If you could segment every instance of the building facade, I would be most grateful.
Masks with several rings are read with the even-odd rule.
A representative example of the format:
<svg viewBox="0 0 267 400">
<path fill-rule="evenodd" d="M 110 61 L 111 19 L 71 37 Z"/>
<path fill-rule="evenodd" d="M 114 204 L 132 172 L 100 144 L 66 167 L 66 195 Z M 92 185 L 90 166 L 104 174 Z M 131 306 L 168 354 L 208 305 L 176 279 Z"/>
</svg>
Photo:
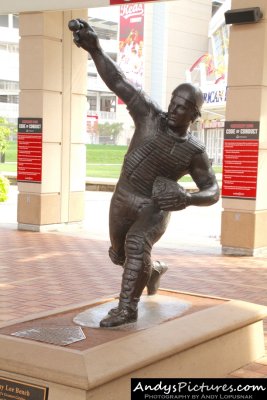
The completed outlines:
<svg viewBox="0 0 267 400">
<path fill-rule="evenodd" d="M 18 20 L 18 16 L 13 14 L 9 14 L 7 15 L 0 15 L 0 93 L 0 116 L 5 118 L 12 123 L 17 123 L 18 114 L 19 90 L 19 39 Z"/>
<path fill-rule="evenodd" d="M 225 1 L 196 0 L 192 1 L 182 0 L 178 1 L 151 3 L 143 5 L 144 12 L 143 19 L 143 65 L 142 88 L 166 111 L 172 91 L 180 82 L 191 81 L 201 87 L 206 97 L 203 113 L 203 125 L 197 124 L 193 127 L 193 133 L 205 142 L 208 151 L 215 164 L 222 164 L 223 130 L 227 68 L 223 79 L 218 80 L 222 68 L 219 64 L 227 65 L 227 53 L 222 61 L 222 54 L 225 50 L 225 44 L 219 38 L 228 38 L 221 32 L 226 32 L 223 15 Z M 85 139 L 86 143 L 107 143 L 128 144 L 133 133 L 133 123 L 125 107 L 106 86 L 98 74 L 94 64 L 89 55 L 87 70 L 87 115 Z M 0 66 L 0 115 L 5 117 L 11 122 L 16 123 L 18 114 L 19 78 L 19 49 L 18 16 L 10 14 L 0 16 L 0 49 L 2 62 Z M 88 20 L 98 34 L 102 46 L 114 61 L 119 61 L 120 37 L 120 11 L 124 8 L 129 9 L 129 5 L 109 7 L 93 8 L 88 10 Z M 99 136 L 99 124 L 106 124 L 121 123 L 123 127 L 118 137 Z M 208 74 L 207 60 L 203 60 L 203 56 L 208 55 L 212 56 L 215 72 Z"/>
<path fill-rule="evenodd" d="M 186 72 L 197 59 L 207 52 L 209 43 L 208 36 L 209 25 L 212 12 L 212 4 L 210 0 L 197 0 L 191 1 L 182 0 L 169 2 L 149 3 L 144 5 L 144 23 L 142 47 L 143 55 L 143 65 L 142 88 L 166 111 L 173 89 L 178 85 L 186 80 Z M 133 132 L 133 124 L 125 106 L 118 101 L 107 89 L 99 77 L 93 63 L 89 59 L 88 85 L 89 120 L 97 117 L 99 123 L 117 121 L 123 123 L 123 130 L 117 141 L 118 144 L 128 144 Z M 120 14 L 128 14 L 133 7 L 129 5 L 125 5 L 112 8 L 112 13 L 110 8 L 89 9 L 89 21 L 97 32 L 100 38 L 102 47 L 114 60 L 118 61 L 119 46 Z M 95 119 L 88 124 L 92 136 Z M 132 18 L 137 18 L 134 14 Z"/>
</svg>

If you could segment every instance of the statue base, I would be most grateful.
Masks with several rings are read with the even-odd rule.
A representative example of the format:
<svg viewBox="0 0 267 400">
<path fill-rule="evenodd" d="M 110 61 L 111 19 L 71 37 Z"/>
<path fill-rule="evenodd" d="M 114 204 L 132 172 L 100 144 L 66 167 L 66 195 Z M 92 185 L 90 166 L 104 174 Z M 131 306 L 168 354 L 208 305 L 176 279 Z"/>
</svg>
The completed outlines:
<svg viewBox="0 0 267 400">
<path fill-rule="evenodd" d="M 131 398 L 131 378 L 137 377 L 170 378 L 201 378 L 226 377 L 230 372 L 258 359 L 264 355 L 264 345 L 263 320 L 267 315 L 267 307 L 241 301 L 223 299 L 165 290 L 160 290 L 156 296 L 143 296 L 140 305 L 139 319 L 137 323 L 111 329 L 98 328 L 98 321 L 107 310 L 112 307 L 117 298 L 97 300 L 93 303 L 79 305 L 33 316 L 29 318 L 0 325 L 0 397 L 7 395 L 6 390 L 10 389 L 11 393 L 19 393 L 22 399 L 34 400 L 45 399 L 48 394 L 48 400 L 84 400 L 89 397 L 93 400 L 111 399 L 126 400 Z"/>
</svg>

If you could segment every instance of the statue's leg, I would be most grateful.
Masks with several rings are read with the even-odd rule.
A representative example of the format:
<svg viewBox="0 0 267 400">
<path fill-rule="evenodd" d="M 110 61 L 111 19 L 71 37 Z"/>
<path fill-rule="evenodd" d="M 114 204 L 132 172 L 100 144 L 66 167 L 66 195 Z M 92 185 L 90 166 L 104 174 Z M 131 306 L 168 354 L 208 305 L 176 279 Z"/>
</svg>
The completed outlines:
<svg viewBox="0 0 267 400">
<path fill-rule="evenodd" d="M 168 213 L 154 209 L 154 207 L 150 206 L 144 208 L 140 213 L 139 217 L 129 230 L 126 237 L 125 246 L 126 262 L 125 260 L 122 282 L 119 305 L 116 309 L 110 311 L 107 317 L 101 321 L 100 326 L 107 327 L 117 326 L 136 321 L 138 304 L 141 295 L 151 275 L 151 252 L 152 246 L 162 235 L 165 231 L 168 221 Z"/>
<path fill-rule="evenodd" d="M 151 246 L 144 236 L 130 233 L 128 233 L 125 244 L 126 256 L 126 260 L 123 273 L 119 304 L 116 308 L 109 311 L 108 316 L 101 321 L 100 326 L 107 327 L 117 326 L 136 321 L 137 319 L 137 309 L 139 300 L 143 290 L 150 276 L 151 270 L 151 260 L 150 258 Z"/>
<path fill-rule="evenodd" d="M 137 201 L 133 201 L 133 195 L 129 203 L 129 194 L 122 196 L 120 192 L 118 194 L 114 195 L 110 205 L 109 224 L 111 245 L 109 249 L 109 257 L 114 264 L 124 266 L 125 258 L 125 241 L 127 233 L 135 220 L 129 219 L 133 212 L 133 204 L 137 202 L 137 210 L 140 206 Z M 147 284 L 147 295 L 155 295 L 159 287 L 161 277 L 168 269 L 167 265 L 161 261 L 153 261 L 151 274 Z M 130 207 L 126 207 L 130 202 Z M 159 239 L 158 237 L 155 241 Z"/>
<path fill-rule="evenodd" d="M 164 262 L 160 261 L 153 261 L 152 264 L 152 269 L 150 277 L 147 284 L 147 294 L 150 295 L 155 295 L 160 285 L 160 279 L 163 274 L 167 271 L 168 267 Z"/>
<path fill-rule="evenodd" d="M 127 233 L 130 228 L 136 219 L 132 214 L 131 205 L 131 198 L 127 192 L 118 189 L 113 195 L 110 205 L 109 214 L 109 231 L 110 241 L 111 245 L 109 249 L 109 256 L 111 260 L 114 264 L 123 266 L 125 261 L 125 242 Z M 131 216 L 133 218 L 128 218 Z"/>
<path fill-rule="evenodd" d="M 111 245 L 109 249 L 109 256 L 111 260 L 115 265 L 119 265 L 123 267 L 126 259 L 125 252 L 125 242 L 127 233 L 131 226 L 135 220 L 133 219 L 129 219 L 129 214 L 132 215 L 131 205 L 132 201 L 128 199 L 130 199 L 128 192 L 124 192 L 120 189 L 113 194 L 110 206 L 109 215 L 109 231 L 110 241 Z M 120 311 L 119 307 L 115 307 L 109 311 L 109 315 L 117 315 Z"/>
</svg>

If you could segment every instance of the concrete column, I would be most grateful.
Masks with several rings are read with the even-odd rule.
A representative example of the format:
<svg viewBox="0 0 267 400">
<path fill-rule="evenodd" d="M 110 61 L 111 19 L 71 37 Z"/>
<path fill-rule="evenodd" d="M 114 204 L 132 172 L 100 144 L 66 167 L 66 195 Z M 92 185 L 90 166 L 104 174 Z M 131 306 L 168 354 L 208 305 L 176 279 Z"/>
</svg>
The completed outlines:
<svg viewBox="0 0 267 400">
<path fill-rule="evenodd" d="M 230 32 L 228 89 L 227 94 L 226 121 L 260 121 L 260 127 L 257 182 L 257 189 L 256 200 L 229 198 L 223 198 L 222 230 L 221 235 L 222 250 L 224 254 L 235 255 L 255 255 L 267 249 L 267 186 L 266 182 L 267 162 L 267 47 L 267 4 L 265 0 L 259 0 L 256 5 L 260 7 L 264 16 L 260 22 L 251 24 L 233 25 Z M 232 0 L 232 9 L 251 7 L 255 6 L 253 0 Z"/>
<path fill-rule="evenodd" d="M 87 19 L 87 10 L 76 10 L 78 11 L 24 13 L 20 14 L 20 93 L 19 116 L 26 118 L 42 118 L 43 122 L 42 139 L 42 183 L 18 182 L 19 195 L 18 200 L 18 229 L 35 230 L 55 229 L 56 225 L 82 221 L 84 213 L 85 170 L 86 164 L 84 138 L 86 119 L 86 94 L 87 54 L 79 49 L 73 44 L 71 33 L 68 29 L 68 21 L 78 16 Z"/>
</svg>

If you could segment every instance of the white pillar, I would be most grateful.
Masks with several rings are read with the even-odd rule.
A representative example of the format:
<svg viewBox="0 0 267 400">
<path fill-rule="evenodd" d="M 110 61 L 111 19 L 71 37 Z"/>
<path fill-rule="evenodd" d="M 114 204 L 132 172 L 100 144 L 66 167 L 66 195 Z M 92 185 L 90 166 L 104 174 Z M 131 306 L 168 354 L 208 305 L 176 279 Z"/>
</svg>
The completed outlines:
<svg viewBox="0 0 267 400">
<path fill-rule="evenodd" d="M 86 96 L 87 54 L 72 43 L 72 35 L 68 28 L 68 21 L 76 16 L 87 18 L 87 9 L 78 11 L 50 12 L 20 13 L 20 97 L 19 114 L 20 118 L 42 118 L 42 178 L 40 183 L 33 183 L 27 179 L 27 173 L 18 186 L 19 191 L 18 204 L 18 223 L 19 229 L 41 230 L 55 227 L 55 225 L 82 221 L 84 211 L 85 171 L 86 164 L 84 139 L 86 116 Z M 29 165 L 25 164 L 27 169 Z"/>
<path fill-rule="evenodd" d="M 264 16 L 260 22 L 251 24 L 232 25 L 230 33 L 228 84 L 226 114 L 226 121 L 256 121 L 260 123 L 259 136 L 259 145 L 257 171 L 257 186 L 256 199 L 248 199 L 236 196 L 223 199 L 223 207 L 221 240 L 223 253 L 231 255 L 255 255 L 267 249 L 267 187 L 266 183 L 267 161 L 267 110 L 266 106 L 267 98 L 267 48 L 266 44 L 267 32 L 267 1 L 259 0 L 256 5 L 260 7 Z M 232 0 L 232 9 L 238 9 L 255 6 L 254 1 L 244 0 Z M 251 179 L 244 174 L 245 181 Z"/>
</svg>

